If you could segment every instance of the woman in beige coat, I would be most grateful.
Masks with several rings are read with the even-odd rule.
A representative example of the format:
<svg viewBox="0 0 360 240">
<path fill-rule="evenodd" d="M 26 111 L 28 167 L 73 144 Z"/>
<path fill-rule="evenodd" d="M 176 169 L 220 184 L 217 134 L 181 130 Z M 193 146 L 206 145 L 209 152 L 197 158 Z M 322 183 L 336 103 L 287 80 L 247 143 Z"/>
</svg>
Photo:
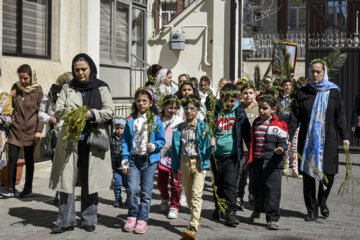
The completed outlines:
<svg viewBox="0 0 360 240">
<path fill-rule="evenodd" d="M 95 224 L 97 224 L 97 213 L 98 191 L 109 189 L 112 178 L 112 173 L 110 151 L 105 151 L 89 146 L 87 140 L 92 130 L 95 126 L 102 134 L 108 138 L 108 134 L 106 130 L 107 122 L 113 119 L 114 108 L 111 95 L 107 84 L 96 78 L 97 70 L 93 61 L 87 54 L 79 54 L 73 58 L 72 67 L 72 71 L 74 78 L 69 84 L 65 84 L 59 96 L 55 106 L 55 117 L 60 118 L 65 117 L 68 111 L 85 105 L 90 108 L 86 116 L 87 123 L 75 148 L 68 140 L 63 140 L 66 128 L 62 127 L 55 151 L 55 155 L 50 180 L 50 188 L 60 192 L 59 214 L 58 215 L 56 226 L 52 229 L 53 233 L 61 233 L 65 231 L 73 230 L 76 223 L 76 219 L 74 197 L 75 184 L 79 173 L 79 179 L 81 183 L 81 225 L 86 231 L 91 232 L 95 230 Z"/>
<path fill-rule="evenodd" d="M 43 96 L 43 92 L 41 86 L 38 84 L 35 70 L 25 63 L 16 70 L 20 80 L 13 85 L 11 93 L 13 97 L 12 106 L 13 104 L 13 122 L 10 128 L 9 136 L 7 141 L 8 145 L 8 157 L 9 161 L 8 166 L 8 188 L 0 194 L 6 197 L 15 197 L 15 189 L 17 162 L 19 154 L 20 148 L 24 148 L 24 153 L 26 168 L 26 176 L 24 188 L 19 197 L 30 197 L 32 194 L 32 186 L 34 170 L 34 152 L 35 146 L 40 140 L 44 124 L 39 121 L 38 114 L 40 103 Z"/>
</svg>

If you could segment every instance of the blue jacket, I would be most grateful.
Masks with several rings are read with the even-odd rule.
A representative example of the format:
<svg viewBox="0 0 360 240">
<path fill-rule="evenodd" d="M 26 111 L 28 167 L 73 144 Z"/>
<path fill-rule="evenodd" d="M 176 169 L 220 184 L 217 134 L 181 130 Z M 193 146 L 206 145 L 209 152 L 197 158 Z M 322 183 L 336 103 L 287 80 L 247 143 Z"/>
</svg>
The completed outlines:
<svg viewBox="0 0 360 240">
<path fill-rule="evenodd" d="M 209 158 L 211 151 L 210 141 L 209 128 L 203 120 L 198 119 L 198 122 L 196 132 L 196 138 L 198 149 L 199 156 L 201 161 L 201 169 L 209 169 L 210 163 Z M 172 161 L 171 162 L 173 173 L 177 173 L 180 168 L 181 136 L 181 132 L 186 126 L 186 122 L 184 122 L 179 124 L 177 130 L 174 130 L 173 135 L 172 142 L 171 157 Z"/>
<path fill-rule="evenodd" d="M 160 158 L 160 151 L 163 146 L 165 143 L 165 134 L 163 125 L 159 117 L 157 116 L 156 115 L 154 123 L 154 127 L 158 127 L 158 130 L 152 132 L 151 139 L 151 143 L 155 145 L 155 149 L 153 152 L 149 153 L 149 158 L 151 163 L 159 162 Z M 132 143 L 133 145 L 133 137 L 134 135 L 133 130 L 134 118 L 133 118 L 128 119 L 128 120 L 124 130 L 124 133 L 122 138 L 121 147 L 122 145 L 121 153 L 122 161 L 130 159 L 132 152 L 133 148 Z"/>
</svg>

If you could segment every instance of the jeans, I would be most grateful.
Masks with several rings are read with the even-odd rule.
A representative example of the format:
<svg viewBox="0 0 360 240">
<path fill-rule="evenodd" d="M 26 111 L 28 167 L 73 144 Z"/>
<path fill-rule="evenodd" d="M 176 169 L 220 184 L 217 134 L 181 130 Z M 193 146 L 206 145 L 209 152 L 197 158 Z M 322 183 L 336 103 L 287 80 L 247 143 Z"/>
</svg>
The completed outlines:
<svg viewBox="0 0 360 240">
<path fill-rule="evenodd" d="M 8 174 L 8 184 L 9 188 L 11 188 L 15 189 L 16 176 L 17 164 L 18 157 L 19 155 L 20 147 L 17 146 L 12 144 L 8 144 L 9 149 L 9 153 Z M 25 159 L 26 171 L 25 183 L 24 188 L 28 188 L 28 189 L 32 190 L 32 186 L 34 170 L 34 152 L 35 146 L 25 146 L 24 149 L 24 155 Z"/>
<path fill-rule="evenodd" d="M 78 172 L 80 172 L 81 182 L 81 225 L 84 226 L 89 225 L 93 225 L 97 224 L 98 193 L 89 194 L 88 188 L 88 184 L 89 152 L 89 146 L 86 142 L 86 140 L 80 140 L 78 143 L 78 162 L 76 172 L 76 176 Z M 74 195 L 76 180 L 77 179 L 75 176 L 73 185 L 74 187 L 73 193 L 71 194 L 60 192 L 60 196 L 59 211 L 57 221 L 57 225 L 61 227 L 65 227 L 76 226 L 75 200 Z"/>
<path fill-rule="evenodd" d="M 243 157 L 240 162 L 238 177 L 237 181 L 238 187 L 238 197 L 243 200 L 245 192 L 245 188 L 247 184 L 247 180 L 249 176 L 249 166 L 246 166 L 245 165 L 247 160 L 247 158 Z M 250 186 L 249 188 L 249 194 L 250 192 Z M 244 165 L 245 166 L 245 170 L 244 167 Z"/>
<path fill-rule="evenodd" d="M 157 168 L 157 163 L 150 164 L 150 163 L 146 156 L 133 155 L 129 160 L 130 174 L 128 177 L 128 186 L 127 190 L 128 204 L 128 217 L 137 217 L 138 220 L 142 220 L 147 222 L 150 210 L 154 180 L 154 176 Z M 139 184 L 140 186 L 140 207 L 138 204 L 138 200 Z"/>
<path fill-rule="evenodd" d="M 122 200 L 121 195 L 121 187 L 127 188 L 128 187 L 127 176 L 124 174 L 123 174 L 121 169 L 114 169 L 113 172 L 113 188 L 115 196 L 115 199 Z"/>
</svg>

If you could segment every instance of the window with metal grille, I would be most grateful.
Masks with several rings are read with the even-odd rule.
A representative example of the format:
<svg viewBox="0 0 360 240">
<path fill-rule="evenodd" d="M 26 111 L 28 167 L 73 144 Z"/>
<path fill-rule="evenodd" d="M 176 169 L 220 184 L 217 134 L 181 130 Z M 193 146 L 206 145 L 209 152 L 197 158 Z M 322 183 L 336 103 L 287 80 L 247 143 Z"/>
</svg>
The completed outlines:
<svg viewBox="0 0 360 240">
<path fill-rule="evenodd" d="M 288 29 L 305 29 L 306 25 L 306 3 L 305 3 L 301 1 L 296 1 L 288 0 Z"/>
<path fill-rule="evenodd" d="M 50 58 L 51 20 L 51 0 L 3 0 L 3 37 L 2 46 L 4 55 L 27 57 L 46 58 Z"/>
</svg>

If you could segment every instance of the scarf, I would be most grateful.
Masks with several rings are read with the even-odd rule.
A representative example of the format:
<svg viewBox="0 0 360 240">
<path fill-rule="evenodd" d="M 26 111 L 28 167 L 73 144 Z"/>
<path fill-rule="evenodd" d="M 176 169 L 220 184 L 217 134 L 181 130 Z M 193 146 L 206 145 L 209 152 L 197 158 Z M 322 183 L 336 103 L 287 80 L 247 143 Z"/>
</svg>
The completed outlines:
<svg viewBox="0 0 360 240">
<path fill-rule="evenodd" d="M 304 172 L 310 176 L 320 181 L 322 180 L 322 175 L 316 172 L 313 168 L 314 165 L 322 174 L 323 168 L 323 159 L 325 140 L 325 122 L 326 112 L 330 90 L 332 89 L 336 89 L 340 92 L 340 88 L 334 83 L 329 81 L 326 67 L 324 64 L 325 68 L 324 76 L 321 82 L 317 83 L 313 83 L 311 80 L 309 83 L 317 89 L 316 97 L 313 105 L 308 131 L 306 137 L 303 154 L 302 156 L 303 160 L 301 163 L 300 170 Z"/>
<path fill-rule="evenodd" d="M 110 87 L 106 83 L 98 79 L 97 78 L 97 69 L 95 64 L 93 60 L 87 54 L 81 53 L 74 57 L 72 64 L 72 72 L 74 79 L 70 82 L 69 86 L 77 91 L 81 92 L 83 96 L 83 104 L 91 109 L 96 109 L 101 110 L 103 106 L 102 104 L 102 100 L 100 92 L 99 87 L 104 86 Z M 75 77 L 74 66 L 75 61 L 76 62 L 80 60 L 85 59 L 88 64 L 90 68 L 90 75 L 88 81 L 81 81 Z"/>
<path fill-rule="evenodd" d="M 32 77 L 31 75 L 31 83 L 27 87 L 23 87 L 20 82 L 21 81 L 17 81 L 16 84 L 17 86 L 25 95 L 30 93 L 34 91 L 38 86 L 40 86 L 37 79 L 36 72 L 31 66 Z"/>
</svg>

